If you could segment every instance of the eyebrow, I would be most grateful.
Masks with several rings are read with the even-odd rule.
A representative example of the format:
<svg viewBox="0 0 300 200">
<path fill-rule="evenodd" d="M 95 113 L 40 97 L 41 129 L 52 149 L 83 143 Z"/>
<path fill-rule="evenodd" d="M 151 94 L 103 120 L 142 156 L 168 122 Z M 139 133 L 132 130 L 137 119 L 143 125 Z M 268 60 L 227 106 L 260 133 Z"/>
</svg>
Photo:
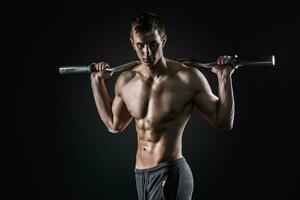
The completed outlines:
<svg viewBox="0 0 300 200">
<path fill-rule="evenodd" d="M 135 42 L 138 44 L 147 44 L 153 42 L 159 43 L 155 40 L 145 43 L 143 42 Z"/>
</svg>

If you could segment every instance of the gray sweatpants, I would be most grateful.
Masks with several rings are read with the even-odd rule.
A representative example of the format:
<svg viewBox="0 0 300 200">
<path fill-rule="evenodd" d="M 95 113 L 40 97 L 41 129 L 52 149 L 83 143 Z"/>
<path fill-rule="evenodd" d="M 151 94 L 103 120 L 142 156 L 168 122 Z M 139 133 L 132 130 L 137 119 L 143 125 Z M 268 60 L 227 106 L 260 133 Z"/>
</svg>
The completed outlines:
<svg viewBox="0 0 300 200">
<path fill-rule="evenodd" d="M 176 160 L 161 163 L 155 167 L 144 169 L 135 169 L 136 187 L 139 200 L 191 200 L 193 191 L 193 187 L 194 183 L 193 180 L 193 176 L 190 168 L 184 157 Z"/>
</svg>

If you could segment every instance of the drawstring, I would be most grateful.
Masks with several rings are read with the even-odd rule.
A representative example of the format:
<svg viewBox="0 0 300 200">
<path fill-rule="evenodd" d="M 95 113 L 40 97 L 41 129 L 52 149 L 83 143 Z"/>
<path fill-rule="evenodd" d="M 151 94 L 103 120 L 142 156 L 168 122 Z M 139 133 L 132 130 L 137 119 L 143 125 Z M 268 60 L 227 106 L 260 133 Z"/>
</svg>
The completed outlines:
<svg viewBox="0 0 300 200">
<path fill-rule="evenodd" d="M 143 189 L 143 200 L 146 200 L 146 192 L 145 187 L 146 189 L 145 184 L 146 186 L 145 181 L 145 177 L 143 173 L 142 176 L 142 181 L 143 187 L 142 185 Z"/>
<path fill-rule="evenodd" d="M 143 187 L 144 193 L 143 191 L 144 195 L 144 198 L 143 196 L 144 200 L 146 200 L 148 199 L 148 194 L 147 187 L 149 183 L 149 178 L 148 180 L 149 173 L 147 170 L 143 176 Z"/>
</svg>

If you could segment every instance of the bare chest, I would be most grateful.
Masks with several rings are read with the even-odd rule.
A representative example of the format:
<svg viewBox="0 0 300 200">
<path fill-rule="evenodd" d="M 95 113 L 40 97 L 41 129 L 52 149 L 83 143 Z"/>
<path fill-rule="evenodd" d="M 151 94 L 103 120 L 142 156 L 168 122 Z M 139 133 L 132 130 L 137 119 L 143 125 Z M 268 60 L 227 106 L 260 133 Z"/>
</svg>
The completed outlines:
<svg viewBox="0 0 300 200">
<path fill-rule="evenodd" d="M 136 119 L 147 119 L 158 122 L 162 121 L 166 121 L 171 118 L 179 114 L 190 103 L 193 96 L 193 92 L 188 86 L 188 85 L 178 79 L 174 78 L 167 78 L 161 81 L 153 82 L 145 81 L 140 79 L 136 79 L 124 87 L 122 91 L 122 96 L 125 103 L 131 115 Z"/>
</svg>

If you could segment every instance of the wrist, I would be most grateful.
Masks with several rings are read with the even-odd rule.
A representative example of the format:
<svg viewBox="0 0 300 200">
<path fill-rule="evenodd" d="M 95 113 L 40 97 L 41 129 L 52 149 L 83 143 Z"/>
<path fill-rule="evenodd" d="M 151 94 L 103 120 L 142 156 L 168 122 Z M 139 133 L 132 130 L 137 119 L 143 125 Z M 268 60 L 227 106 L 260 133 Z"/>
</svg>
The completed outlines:
<svg viewBox="0 0 300 200">
<path fill-rule="evenodd" d="M 95 76 L 93 77 L 91 77 L 91 84 L 94 85 L 98 86 L 102 84 L 103 80 L 104 79 L 99 78 L 101 77 Z"/>
<path fill-rule="evenodd" d="M 217 76 L 219 80 L 226 80 L 231 79 L 231 77 L 232 73 L 229 74 L 219 73 L 218 72 Z"/>
</svg>

